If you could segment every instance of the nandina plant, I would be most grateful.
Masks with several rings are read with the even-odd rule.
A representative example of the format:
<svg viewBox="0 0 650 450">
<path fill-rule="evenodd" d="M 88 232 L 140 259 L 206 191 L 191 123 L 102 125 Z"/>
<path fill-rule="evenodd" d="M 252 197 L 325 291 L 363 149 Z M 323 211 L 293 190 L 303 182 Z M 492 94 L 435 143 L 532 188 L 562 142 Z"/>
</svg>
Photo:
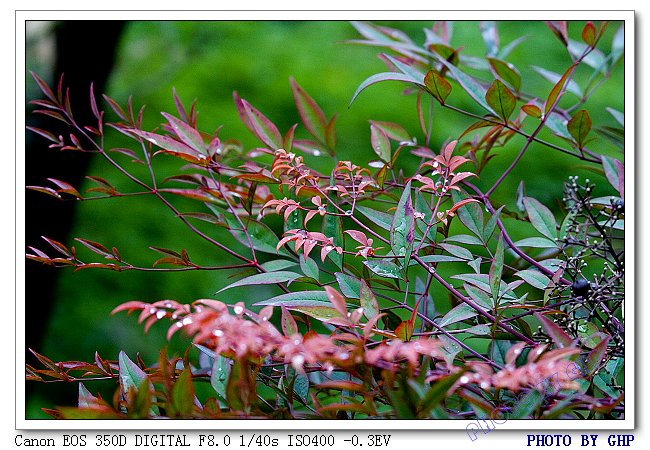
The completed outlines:
<svg viewBox="0 0 650 450">
<path fill-rule="evenodd" d="M 219 271 L 237 279 L 224 282 L 220 291 L 186 305 L 166 298 L 152 303 L 131 300 L 115 307 L 113 313 L 137 313 L 145 331 L 158 322 L 168 323 L 168 337 L 181 332 L 200 357 L 170 356 L 161 348 L 159 361 L 144 361 L 121 352 L 110 360 L 96 354 L 92 362 L 71 361 L 55 362 L 34 350 L 35 362 L 25 366 L 29 381 L 79 383 L 78 406 L 43 409 L 55 418 L 367 418 L 432 419 L 573 418 L 605 419 L 624 418 L 624 239 L 623 113 L 607 107 L 614 125 L 594 125 L 587 104 L 618 67 L 623 55 L 623 26 L 605 23 L 582 23 L 576 40 L 569 31 L 577 23 L 549 22 L 548 27 L 566 50 L 566 66 L 560 74 L 538 66 L 534 70 L 550 83 L 540 92 L 527 92 L 527 82 L 507 57 L 522 39 L 500 48 L 496 23 L 481 22 L 487 55 L 468 55 L 452 39 L 452 23 L 435 22 L 421 46 L 399 30 L 366 23 L 353 23 L 361 36 L 357 43 L 383 48 L 387 71 L 367 78 L 351 96 L 371 95 L 374 83 L 403 82 L 416 107 L 418 123 L 369 122 L 370 146 L 377 158 L 366 165 L 337 158 L 336 115 L 326 114 L 294 78 L 290 83 L 300 123 L 281 131 L 268 116 L 234 92 L 234 104 L 244 124 L 260 141 L 259 147 L 247 148 L 233 138 L 203 131 L 198 124 L 196 103 L 187 109 L 174 91 L 175 112 L 161 112 L 164 122 L 155 130 L 143 129 L 143 111 L 104 96 L 101 104 L 90 88 L 90 103 L 96 123 L 76 122 L 63 76 L 55 89 L 33 74 L 45 98 L 31 101 L 40 113 L 67 124 L 70 134 L 57 136 L 46 129 L 27 127 L 48 141 L 50 149 L 97 153 L 116 176 L 131 180 L 130 190 L 118 189 L 109 177 L 87 176 L 96 185 L 84 192 L 62 180 L 50 179 L 48 185 L 27 187 L 68 202 L 141 196 L 154 197 L 169 210 L 168 220 L 179 220 L 208 247 L 239 260 L 232 265 L 202 264 L 184 249 L 150 247 L 161 255 L 147 268 L 130 262 L 110 243 L 75 237 L 77 247 L 45 237 L 46 247 L 30 246 L 27 258 L 53 267 L 118 271 Z M 527 151 L 557 152 L 593 170 L 595 182 L 571 177 L 564 186 L 564 216 L 559 218 L 542 202 L 525 194 L 524 184 L 500 205 L 493 196 Z M 453 115 L 466 119 L 466 131 L 443 142 L 432 142 L 433 110 L 438 116 Z M 230 304 L 219 299 L 221 291 L 256 285 L 277 285 L 278 295 Z M 100 379 L 118 386 L 113 398 L 105 399 L 85 388 L 83 381 Z M 519 150 L 506 169 L 491 175 L 492 160 L 505 145 Z M 161 178 L 155 161 L 169 157 L 178 162 L 178 173 Z M 105 146 L 106 133 L 121 133 L 133 143 L 129 148 Z M 330 159 L 329 171 L 317 171 L 305 162 L 303 153 Z M 605 138 L 621 149 L 619 155 L 603 155 L 596 150 Z M 197 383 L 210 384 L 212 394 L 202 399 L 195 394 Z M 432 294 L 440 287 L 447 293 L 451 307 Z M 271 215 L 281 216 L 283 230 L 270 226 Z M 473 102 L 469 110 L 455 104 L 462 95 Z M 524 229 L 528 236 L 514 240 L 511 228 Z M 222 238 L 229 233 L 239 245 L 225 245 Z M 85 247 L 94 258 L 80 257 L 78 245 Z M 135 175 L 137 165 L 147 167 L 148 176 Z M 593 196 L 595 183 L 609 195 Z M 309 137 L 295 137 L 300 127 Z M 611 46 L 601 44 L 607 34 Z"/>
</svg>

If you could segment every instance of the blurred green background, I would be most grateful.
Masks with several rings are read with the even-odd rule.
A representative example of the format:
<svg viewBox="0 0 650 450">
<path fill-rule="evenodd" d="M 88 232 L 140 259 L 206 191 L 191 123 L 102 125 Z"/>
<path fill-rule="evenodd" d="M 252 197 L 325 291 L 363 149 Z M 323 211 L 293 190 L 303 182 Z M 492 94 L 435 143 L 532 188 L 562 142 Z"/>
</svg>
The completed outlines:
<svg viewBox="0 0 650 450">
<path fill-rule="evenodd" d="M 122 105 L 131 94 L 135 108 L 145 104 L 145 130 L 161 124 L 160 110 L 175 113 L 172 95 L 172 86 L 187 106 L 198 97 L 199 128 L 210 133 L 223 124 L 219 137 L 240 139 L 246 149 L 260 145 L 238 119 L 232 98 L 234 90 L 274 121 L 282 133 L 299 120 L 288 81 L 292 75 L 318 103 L 328 117 L 338 112 L 338 158 L 362 164 L 375 158 L 369 143 L 369 119 L 397 122 L 422 143 L 424 139 L 417 123 L 414 95 L 403 95 L 404 84 L 385 82 L 366 89 L 348 110 L 348 103 L 357 86 L 368 76 L 386 70 L 376 48 L 345 43 L 360 36 L 348 22 L 267 22 L 129 22 L 122 36 L 107 93 Z M 111 309 L 128 300 L 154 301 L 168 298 L 184 302 L 214 297 L 214 292 L 229 283 L 221 272 L 147 273 L 61 270 L 58 282 L 57 297 L 42 348 L 36 350 L 55 360 L 92 360 L 95 350 L 106 359 L 116 359 L 119 349 L 153 363 L 161 346 L 169 345 L 170 353 L 182 351 L 189 343 L 178 334 L 168 343 L 164 337 L 166 327 L 158 323 L 145 335 L 133 316 L 110 316 Z M 159 203 L 144 196 L 79 203 L 71 236 L 51 236 L 72 245 L 72 237 L 84 237 L 119 249 L 125 260 L 147 266 L 158 257 L 147 246 L 187 249 L 193 259 L 205 264 L 228 264 L 228 258 L 191 233 Z M 577 160 L 535 144 L 495 193 L 494 199 L 515 208 L 517 186 L 523 179 L 528 195 L 538 199 L 559 214 L 562 185 L 569 175 L 587 176 L 598 183 L 600 192 L 611 192 L 605 180 Z M 561 74 L 571 63 L 566 50 L 543 22 L 498 22 L 501 46 L 524 35 L 527 39 L 506 58 L 522 72 L 522 90 L 544 99 L 552 86 L 529 67 L 534 64 Z M 623 71 L 621 65 L 586 104 L 595 125 L 616 125 L 604 108 L 608 106 L 623 111 Z M 74 404 L 77 385 L 41 385 L 27 403 L 27 418 L 45 417 L 40 408 L 62 403 Z M 472 122 L 464 116 L 434 106 L 434 134 L 430 146 L 436 150 L 446 139 L 458 137 Z M 485 48 L 477 22 L 455 22 L 451 44 L 464 47 L 463 54 L 485 56 Z M 492 160 L 492 166 L 477 183 L 487 189 L 510 162 L 522 146 L 522 138 L 516 138 Z M 276 294 L 274 287 L 231 289 L 218 298 L 228 301 L 257 301 Z M 126 191 L 135 187 L 99 158 L 92 165 L 89 175 L 102 176 Z M 424 42 L 423 28 L 431 28 L 431 22 L 382 23 L 405 31 L 417 43 Z M 169 158 L 159 158 L 155 163 L 159 179 L 178 172 L 178 165 Z M 478 112 L 456 84 L 449 100 L 450 104 Z M 623 158 L 618 149 L 600 137 L 589 147 L 596 151 Z M 415 169 L 419 159 L 403 152 L 400 163 L 408 175 Z M 319 170 L 329 171 L 331 160 L 306 155 L 305 160 Z M 611 23 L 600 46 L 607 51 L 619 24 Z M 46 71 L 44 59 L 28 59 L 28 70 Z M 513 222 L 513 238 L 523 237 L 531 229 Z M 579 41 L 583 23 L 571 23 L 570 36 Z M 579 68 L 575 79 L 580 84 L 591 74 L 589 68 Z M 114 132 L 106 145 L 119 146 L 127 143 Z M 38 95 L 33 82 L 28 82 L 28 100 Z M 91 390 L 99 390 L 102 385 L 88 384 Z M 558 142 L 546 131 L 542 137 Z"/>
</svg>

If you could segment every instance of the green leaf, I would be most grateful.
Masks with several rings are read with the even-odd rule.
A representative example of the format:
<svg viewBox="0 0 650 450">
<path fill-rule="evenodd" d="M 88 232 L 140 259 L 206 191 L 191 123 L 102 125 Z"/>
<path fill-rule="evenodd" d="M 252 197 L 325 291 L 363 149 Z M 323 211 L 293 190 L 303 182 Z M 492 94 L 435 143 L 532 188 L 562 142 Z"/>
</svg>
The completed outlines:
<svg viewBox="0 0 650 450">
<path fill-rule="evenodd" d="M 508 416 L 508 419 L 524 419 L 529 417 L 542 403 L 543 397 L 539 391 L 535 389 L 531 389 L 529 392 L 519 397 L 512 406 L 513 410 Z"/>
<path fill-rule="evenodd" d="M 423 397 L 418 408 L 420 417 L 428 415 L 431 410 L 445 400 L 449 391 L 460 377 L 469 369 L 467 368 L 463 368 L 457 372 L 437 380 L 427 391 Z"/>
<path fill-rule="evenodd" d="M 269 261 L 260 265 L 267 272 L 280 271 L 289 267 L 296 266 L 297 262 L 283 259 L 279 259 L 275 260 Z"/>
<path fill-rule="evenodd" d="M 624 113 L 621 112 L 610 107 L 605 108 L 619 124 L 623 128 L 625 124 Z"/>
<path fill-rule="evenodd" d="M 607 66 L 607 59 L 603 52 L 597 48 L 593 48 L 589 53 L 582 61 L 587 65 L 599 72 L 605 73 Z M 580 57 L 588 50 L 588 46 L 581 42 L 570 39 L 569 40 L 567 48 L 570 54 L 576 58 Z"/>
<path fill-rule="evenodd" d="M 397 256 L 404 257 L 404 267 L 407 267 L 414 240 L 414 211 L 411 198 L 411 182 L 409 181 L 404 188 L 404 190 L 396 209 L 390 229 L 390 242 L 393 253 Z"/>
<path fill-rule="evenodd" d="M 405 129 L 400 125 L 395 123 L 383 121 L 370 120 L 369 122 L 373 125 L 382 130 L 387 137 L 392 140 L 399 142 L 405 142 L 410 141 L 413 139 Z"/>
<path fill-rule="evenodd" d="M 296 371 L 293 367 L 287 365 L 287 379 L 290 379 L 289 384 L 292 388 L 294 393 L 297 394 L 303 404 L 307 401 L 309 394 L 309 385 L 310 387 L 309 379 L 305 373 L 301 373 Z"/>
<path fill-rule="evenodd" d="M 552 131 L 556 135 L 567 139 L 571 139 L 567 129 L 567 121 L 561 117 L 558 113 L 553 112 L 547 116 L 544 125 Z"/>
<path fill-rule="evenodd" d="M 513 343 L 512 341 L 499 339 L 495 339 L 490 342 L 488 349 L 488 354 L 489 358 L 495 362 L 500 365 L 505 366 L 506 364 L 507 351 L 512 347 Z"/>
<path fill-rule="evenodd" d="M 409 75 L 401 73 L 395 72 L 385 72 L 383 73 L 379 73 L 371 76 L 362 82 L 355 92 L 348 106 L 350 106 L 361 92 L 369 86 L 379 82 L 386 81 L 397 81 L 408 82 L 414 84 L 418 86 L 423 87 L 422 81 L 415 79 Z"/>
<path fill-rule="evenodd" d="M 360 205 L 357 205 L 355 209 L 361 213 L 371 221 L 380 227 L 385 230 L 390 230 L 393 218 L 392 216 L 384 212 Z"/>
<path fill-rule="evenodd" d="M 225 290 L 241 286 L 276 284 L 294 280 L 301 277 L 302 275 L 294 272 L 286 271 L 279 271 L 275 272 L 269 272 L 256 274 L 237 281 L 217 291 L 219 293 Z"/>
<path fill-rule="evenodd" d="M 172 387 L 171 396 L 171 403 L 177 415 L 184 416 L 189 416 L 192 412 L 194 404 L 194 388 L 192 382 L 191 372 L 189 368 L 185 368 Z"/>
<path fill-rule="evenodd" d="M 521 84 L 521 75 L 513 65 L 509 63 L 499 59 L 493 58 L 487 58 L 493 73 L 506 83 L 516 91 L 519 91 Z"/>
<path fill-rule="evenodd" d="M 256 303 L 252 306 L 265 306 L 270 305 L 275 306 L 286 305 L 284 306 L 295 305 L 300 305 L 305 304 L 302 302 L 323 302 L 329 304 L 329 300 L 325 291 L 317 290 L 312 290 L 310 291 L 301 291 L 286 293 Z"/>
<path fill-rule="evenodd" d="M 342 228 L 342 220 L 340 216 L 331 214 L 328 214 L 323 217 L 322 226 L 322 233 L 326 236 L 332 238 L 334 245 L 343 248 L 344 246 L 344 240 Z M 343 257 L 336 251 L 332 251 L 328 253 L 327 257 L 331 259 L 338 268 L 341 269 L 343 262 Z M 334 206 L 328 200 L 326 208 L 327 212 L 334 213 L 338 212 Z M 327 196 L 334 202 L 336 202 L 336 192 L 330 192 Z M 335 184 L 333 177 L 330 180 L 330 186 Z"/>
<path fill-rule="evenodd" d="M 489 274 L 476 274 L 469 273 L 463 274 L 453 275 L 450 277 L 464 281 L 482 290 L 487 293 L 491 293 L 491 288 L 489 282 Z M 507 293 L 507 286 L 505 282 L 501 281 L 500 286 L 500 296 L 504 299 L 510 300 L 514 300 L 517 298 L 510 293 Z"/>
<path fill-rule="evenodd" d="M 487 222 L 483 231 L 483 241 L 488 242 L 492 235 L 496 226 L 502 210 L 505 206 L 505 205 L 497 209 Z"/>
<path fill-rule="evenodd" d="M 370 320 L 379 314 L 379 306 L 374 294 L 370 288 L 364 280 L 360 280 L 360 304 L 363 309 L 363 313 L 366 318 Z"/>
<path fill-rule="evenodd" d="M 556 242 L 546 238 L 536 237 L 531 237 L 529 238 L 525 238 L 514 243 L 518 247 L 522 247 L 543 248 L 556 248 L 557 244 Z"/>
<path fill-rule="evenodd" d="M 386 135 L 382 129 L 373 124 L 370 125 L 371 139 L 371 145 L 373 150 L 378 156 L 382 161 L 386 162 L 390 161 L 391 157 L 391 145 L 387 135 Z"/>
<path fill-rule="evenodd" d="M 500 292 L 500 287 L 503 270 L 504 260 L 504 254 L 503 237 L 499 235 L 497 246 L 489 272 L 489 283 L 492 295 L 498 305 L 498 300 Z"/>
<path fill-rule="evenodd" d="M 210 379 L 210 383 L 218 397 L 218 399 L 221 405 L 225 405 L 226 401 L 226 388 L 228 379 L 230 375 L 231 365 L 230 359 L 220 355 L 218 355 L 214 360 L 214 362 Z"/>
<path fill-rule="evenodd" d="M 506 123 L 514 110 L 516 103 L 516 98 L 503 82 L 497 79 L 496 79 L 488 89 L 485 97 L 487 102 Z"/>
<path fill-rule="evenodd" d="M 606 178 L 613 187 L 617 190 L 618 192 L 621 184 L 619 178 L 619 172 L 617 168 L 617 160 L 611 158 L 601 154 L 601 159 Z"/>
<path fill-rule="evenodd" d="M 444 105 L 447 98 L 452 91 L 452 87 L 450 83 L 443 77 L 439 75 L 436 70 L 431 69 L 426 75 L 424 79 L 425 86 L 430 94 L 442 105 Z"/>
<path fill-rule="evenodd" d="M 322 143 L 326 143 L 326 132 L 327 122 L 324 114 L 318 105 L 296 81 L 291 77 L 290 79 L 294 100 L 302 121 L 308 131 Z"/>
<path fill-rule="evenodd" d="M 322 321 L 333 319 L 342 317 L 336 309 L 332 307 L 325 291 L 302 291 L 283 294 L 264 301 L 257 302 L 252 306 L 265 306 L 269 305 L 274 306 L 285 306 L 287 309 L 301 312 Z"/>
<path fill-rule="evenodd" d="M 474 302 L 478 305 L 482 307 L 487 310 L 494 308 L 495 305 L 487 293 L 479 288 L 465 282 L 464 288 L 467 293 Z"/>
<path fill-rule="evenodd" d="M 255 250 L 276 255 L 291 256 L 284 248 L 276 249 L 279 240 L 275 233 L 265 224 L 248 218 L 242 217 L 241 219 L 247 229 L 252 245 Z M 225 213 L 212 205 L 207 205 L 219 216 L 224 217 L 225 220 L 233 237 L 243 245 L 249 248 L 249 243 L 245 232 L 241 229 L 241 225 L 231 214 Z"/>
<path fill-rule="evenodd" d="M 461 262 L 465 260 L 456 256 L 442 255 L 426 255 L 419 258 L 425 263 L 429 263 L 452 262 Z M 419 263 L 414 260 L 409 263 L 413 266 Z"/>
<path fill-rule="evenodd" d="M 545 206 L 535 199 L 530 197 L 524 197 L 523 202 L 529 218 L 533 227 L 539 231 L 540 233 L 549 238 L 554 240 L 557 236 L 557 224 L 551 211 Z"/>
<path fill-rule="evenodd" d="M 445 66 L 464 90 L 481 106 L 491 113 L 497 115 L 495 111 L 486 103 L 485 98 L 486 90 L 475 80 L 470 76 L 462 71 L 442 57 L 436 54 L 434 54 L 437 60 Z"/>
<path fill-rule="evenodd" d="M 551 280 L 547 276 L 536 270 L 530 269 L 519 271 L 514 274 L 523 279 L 527 283 L 535 288 L 544 290 L 550 284 Z"/>
<path fill-rule="evenodd" d="M 482 245 L 482 241 L 474 236 L 465 234 L 456 235 L 450 236 L 444 239 L 443 242 L 453 242 L 470 245 Z"/>
<path fill-rule="evenodd" d="M 402 277 L 400 267 L 391 261 L 384 259 L 378 260 L 366 260 L 362 263 L 375 274 L 381 277 L 388 278 L 401 279 Z"/>
<path fill-rule="evenodd" d="M 625 36 L 624 27 L 623 23 L 617 30 L 612 40 L 610 57 L 611 59 L 611 68 L 617 63 L 619 59 L 622 55 L 624 51 L 624 34 Z"/>
<path fill-rule="evenodd" d="M 448 311 L 438 324 L 441 328 L 463 320 L 477 316 L 478 312 L 474 309 L 465 303 L 462 303 Z"/>
<path fill-rule="evenodd" d="M 361 290 L 361 280 L 355 277 L 340 272 L 336 272 L 335 275 L 340 288 L 343 295 L 348 298 L 359 299 Z"/>
<path fill-rule="evenodd" d="M 131 388 L 135 389 L 136 391 L 148 380 L 146 373 L 132 361 L 128 357 L 124 351 L 120 351 L 118 358 L 119 372 L 120 381 L 122 389 L 122 392 L 126 394 Z"/>
<path fill-rule="evenodd" d="M 572 137 L 574 138 L 579 148 L 583 148 L 587 136 L 591 130 L 592 122 L 590 117 L 587 111 L 583 109 L 574 114 L 574 116 L 568 121 L 567 128 Z"/>
<path fill-rule="evenodd" d="M 454 256 L 468 261 L 474 259 L 474 255 L 468 250 L 463 247 L 451 244 L 442 243 L 438 245 L 447 252 Z"/>
<path fill-rule="evenodd" d="M 98 405 L 98 398 L 93 395 L 83 384 L 84 383 L 79 383 L 78 396 L 78 408 L 92 407 Z"/>
<path fill-rule="evenodd" d="M 481 271 L 481 265 L 482 259 L 480 256 L 467 263 L 478 275 Z"/>
<path fill-rule="evenodd" d="M 499 37 L 495 21 L 480 21 L 480 27 L 481 33 L 486 46 L 487 56 L 493 56 L 497 54 L 499 49 Z"/>
<path fill-rule="evenodd" d="M 301 253 L 300 258 L 300 265 L 301 269 L 306 276 L 311 278 L 319 282 L 319 269 L 318 265 L 315 260 L 309 257 L 305 258 Z"/>
<path fill-rule="evenodd" d="M 479 203 L 475 202 L 471 202 L 459 208 L 456 213 L 461 221 L 467 228 L 481 239 L 483 238 L 484 220 L 483 211 Z M 457 203 L 465 198 L 461 194 L 454 190 L 452 192 L 452 198 L 456 204 Z"/>
</svg>

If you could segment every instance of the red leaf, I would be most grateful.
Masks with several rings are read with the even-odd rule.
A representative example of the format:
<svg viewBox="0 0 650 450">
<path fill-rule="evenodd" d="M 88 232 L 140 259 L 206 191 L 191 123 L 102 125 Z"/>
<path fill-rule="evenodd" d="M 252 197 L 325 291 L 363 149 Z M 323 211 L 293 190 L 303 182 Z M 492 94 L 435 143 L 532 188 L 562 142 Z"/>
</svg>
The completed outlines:
<svg viewBox="0 0 650 450">
<path fill-rule="evenodd" d="M 283 144 L 283 140 L 281 135 L 276 126 L 258 110 L 255 108 L 245 100 L 241 99 L 241 104 L 254 134 L 266 145 L 275 150 L 282 148 Z"/>
<path fill-rule="evenodd" d="M 541 322 L 544 329 L 559 348 L 569 347 L 569 346 L 573 345 L 574 340 L 560 327 L 552 321 L 547 318 L 539 313 L 535 313 L 535 317 Z"/>
<path fill-rule="evenodd" d="M 327 122 L 324 114 L 318 105 L 296 81 L 292 77 L 290 79 L 294 100 L 302 121 L 306 129 L 323 144 L 327 144 L 326 133 Z"/>
</svg>

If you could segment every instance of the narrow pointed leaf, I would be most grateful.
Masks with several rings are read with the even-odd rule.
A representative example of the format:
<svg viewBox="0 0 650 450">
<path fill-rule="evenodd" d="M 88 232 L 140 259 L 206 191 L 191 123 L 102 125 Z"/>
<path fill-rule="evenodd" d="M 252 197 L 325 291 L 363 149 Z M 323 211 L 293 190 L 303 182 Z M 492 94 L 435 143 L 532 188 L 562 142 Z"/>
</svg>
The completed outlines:
<svg viewBox="0 0 650 450">
<path fill-rule="evenodd" d="M 294 280 L 301 277 L 303 275 L 290 271 L 278 271 L 274 272 L 269 272 L 256 274 L 237 281 L 217 291 L 219 293 L 225 290 L 240 286 L 261 285 L 283 283 Z"/>
<path fill-rule="evenodd" d="M 515 275 L 523 279 L 527 283 L 535 288 L 544 290 L 548 287 L 551 282 L 550 278 L 538 271 L 531 269 L 528 269 L 516 272 Z"/>
<path fill-rule="evenodd" d="M 544 205 L 535 199 L 530 197 L 524 197 L 523 202 L 532 226 L 545 236 L 553 240 L 557 237 L 557 224 L 551 211 Z"/>
<path fill-rule="evenodd" d="M 118 356 L 119 372 L 120 380 L 123 392 L 127 392 L 132 388 L 137 389 L 147 381 L 147 376 L 143 370 L 130 360 L 124 351 L 121 351 Z"/>
<path fill-rule="evenodd" d="M 544 111 L 545 115 L 552 111 L 555 107 L 566 89 L 567 82 L 575 70 L 576 65 L 574 64 L 565 72 L 551 90 L 546 100 L 544 107 Z"/>
<path fill-rule="evenodd" d="M 363 261 L 363 264 L 375 274 L 381 277 L 398 279 L 402 278 L 400 268 L 396 264 L 391 261 L 384 259 L 379 260 L 369 260 Z"/>
<path fill-rule="evenodd" d="M 541 322 L 543 328 L 553 341 L 559 348 L 563 348 L 571 346 L 573 343 L 573 338 L 566 333 L 562 328 L 546 317 L 538 313 L 535 313 L 535 317 Z"/>
<path fill-rule="evenodd" d="M 396 209 L 390 229 L 390 242 L 394 255 L 405 257 L 405 267 L 407 266 L 414 239 L 414 211 L 411 196 L 411 182 L 409 181 L 404 188 L 404 190 Z"/>
<path fill-rule="evenodd" d="M 282 148 L 283 144 L 283 140 L 281 135 L 276 126 L 258 110 L 246 101 L 242 99 L 241 101 L 245 112 L 256 136 L 266 145 L 275 150 Z"/>
<path fill-rule="evenodd" d="M 483 239 L 484 222 L 483 209 L 477 202 L 470 202 L 459 208 L 458 208 L 456 213 L 461 221 L 466 227 L 480 238 Z M 452 193 L 452 198 L 455 204 L 463 200 L 460 193 L 454 190 Z"/>
<path fill-rule="evenodd" d="M 364 80 L 355 92 L 349 104 L 350 106 L 361 92 L 369 86 L 379 82 L 386 81 L 397 81 L 408 82 L 414 84 L 418 86 L 424 87 L 423 83 L 420 81 L 411 77 L 411 76 L 402 73 L 394 72 L 386 72 L 373 75 Z"/>
<path fill-rule="evenodd" d="M 489 271 L 489 282 L 491 293 L 497 304 L 500 293 L 500 288 L 503 270 L 504 260 L 504 250 L 503 239 L 501 235 L 499 235 L 499 239 L 497 243 L 497 247 L 494 254 L 494 258 Z"/>
<path fill-rule="evenodd" d="M 181 141 L 198 152 L 206 154 L 206 146 L 199 132 L 186 123 L 167 113 L 163 112 L 162 114 L 167 120 Z"/>
<path fill-rule="evenodd" d="M 290 80 L 295 104 L 299 112 L 302 121 L 308 131 L 322 143 L 327 143 L 326 132 L 327 123 L 326 118 L 321 109 L 311 96 L 292 78 Z"/>
<path fill-rule="evenodd" d="M 458 305 L 445 314 L 438 324 L 440 327 L 444 327 L 478 315 L 477 311 L 465 303 L 460 303 L 462 304 Z"/>
</svg>

